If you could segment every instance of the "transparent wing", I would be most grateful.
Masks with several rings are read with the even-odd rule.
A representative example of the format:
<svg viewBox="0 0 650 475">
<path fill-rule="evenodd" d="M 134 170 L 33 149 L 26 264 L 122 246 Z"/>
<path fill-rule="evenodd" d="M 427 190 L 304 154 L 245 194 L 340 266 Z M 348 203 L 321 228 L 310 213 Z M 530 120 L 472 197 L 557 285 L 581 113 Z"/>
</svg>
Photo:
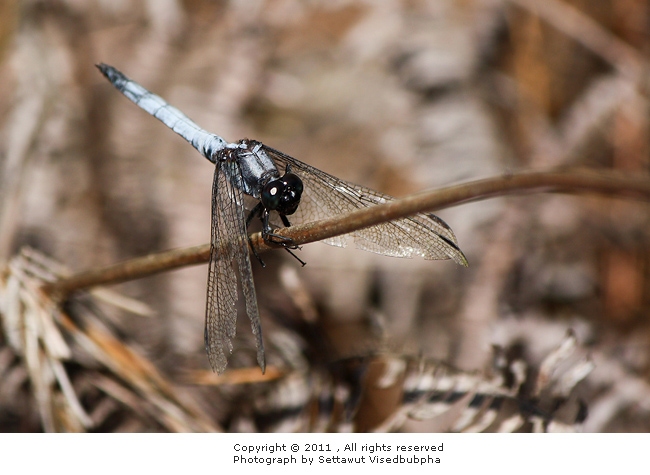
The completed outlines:
<svg viewBox="0 0 650 475">
<path fill-rule="evenodd" d="M 384 255 L 399 257 L 407 257 L 420 256 L 426 259 L 452 259 L 459 264 L 467 267 L 467 260 L 458 245 L 456 237 L 451 229 L 443 220 L 432 214 L 420 214 L 378 225 L 324 241 L 332 245 L 345 247 L 351 236 L 358 248 Z M 295 225 L 314 221 L 390 201 L 394 198 L 367 188 L 346 182 L 269 147 L 264 146 L 267 153 L 274 161 L 282 174 L 288 164 L 292 171 L 303 180 L 304 189 L 300 204 L 296 212 L 288 217 L 291 223 Z M 272 222 L 278 226 L 283 226 L 277 217 Z"/>
<path fill-rule="evenodd" d="M 208 277 L 206 317 L 204 335 L 206 349 L 212 369 L 221 374 L 227 366 L 227 358 L 232 352 L 232 340 L 236 333 L 237 307 L 237 276 L 233 267 L 233 262 L 237 262 L 246 309 L 256 341 L 258 362 L 264 373 L 265 367 L 265 359 L 260 321 L 253 280 L 246 229 L 242 191 L 231 185 L 223 168 L 232 166 L 231 172 L 239 173 L 239 167 L 236 162 L 217 162 L 213 184 L 212 209 L 211 250 Z"/>
</svg>

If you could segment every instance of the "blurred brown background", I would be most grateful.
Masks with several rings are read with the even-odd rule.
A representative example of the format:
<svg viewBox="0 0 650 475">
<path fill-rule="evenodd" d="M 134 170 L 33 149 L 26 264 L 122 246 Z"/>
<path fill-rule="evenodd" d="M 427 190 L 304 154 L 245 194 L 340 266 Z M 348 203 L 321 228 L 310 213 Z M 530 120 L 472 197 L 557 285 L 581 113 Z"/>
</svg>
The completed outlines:
<svg viewBox="0 0 650 475">
<path fill-rule="evenodd" d="M 231 141 L 251 137 L 337 176 L 398 196 L 455 183 L 522 170 L 571 165 L 648 173 L 648 105 L 645 81 L 650 9 L 647 0 L 384 0 L 104 1 L 100 0 L 3 0 L 0 4 L 0 259 L 4 263 L 26 244 L 79 271 L 170 248 L 208 243 L 212 166 L 180 138 L 124 98 L 95 70 L 94 63 L 107 62 L 175 105 L 203 127 Z M 492 344 L 515 345 L 533 366 L 572 328 L 597 365 L 579 389 L 590 410 L 583 431 L 650 431 L 649 216 L 647 204 L 605 198 L 534 194 L 469 204 L 437 212 L 454 230 L 471 265 L 467 270 L 449 262 L 394 259 L 317 243 L 303 247 L 304 269 L 283 252 L 265 256 L 267 269 L 253 263 L 266 340 L 301 317 L 289 284 L 297 278 L 319 330 L 310 337 L 327 342 L 303 351 L 306 357 L 328 361 L 379 350 L 436 358 L 465 371 L 483 370 L 490 364 Z M 132 282 L 116 289 L 149 304 L 157 314 L 151 319 L 118 313 L 112 316 L 122 335 L 173 381 L 184 371 L 209 368 L 202 344 L 207 266 L 198 266 Z M 38 418 L 29 417 L 30 405 L 13 402 L 0 383 L 0 430 L 40 430 Z M 230 406 L 214 407 L 209 401 L 229 397 L 226 390 L 190 387 L 182 389 L 227 429 Z M 239 347 L 245 347 L 251 333 L 242 313 Z M 147 430 L 146 425 L 133 424 L 114 430 Z M 278 363 L 270 343 L 269 363 Z M 238 367 L 237 349 L 230 367 Z"/>
</svg>

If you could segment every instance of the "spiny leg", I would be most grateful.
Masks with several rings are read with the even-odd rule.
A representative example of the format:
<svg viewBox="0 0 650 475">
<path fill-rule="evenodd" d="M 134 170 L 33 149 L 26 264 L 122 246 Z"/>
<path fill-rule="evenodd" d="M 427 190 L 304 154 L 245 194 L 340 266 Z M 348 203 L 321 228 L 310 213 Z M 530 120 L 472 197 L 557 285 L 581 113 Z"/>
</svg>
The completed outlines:
<svg viewBox="0 0 650 475">
<path fill-rule="evenodd" d="M 307 263 L 300 259 L 297 255 L 293 253 L 291 249 L 295 249 L 300 250 L 302 249 L 298 246 L 294 246 L 290 249 L 289 247 L 285 246 L 284 249 L 289 253 L 297 260 L 301 263 L 301 264 L 303 268 L 306 264 Z M 280 217 L 285 227 L 290 227 L 291 225 L 290 221 L 288 219 L 285 214 L 280 214 Z M 289 167 L 287 164 L 287 169 L 288 171 Z"/>
<path fill-rule="evenodd" d="M 250 223 L 255 216 L 260 216 L 263 226 L 262 234 L 263 238 L 266 242 L 272 242 L 280 245 L 300 263 L 303 267 L 307 264 L 291 251 L 296 249 L 300 250 L 300 247 L 292 244 L 292 239 L 272 233 L 269 222 L 269 213 L 265 211 L 261 202 L 260 202 L 250 212 L 246 220 L 246 229 L 250 224 Z M 265 267 L 265 263 L 261 258 L 254 247 L 249 235 L 247 238 L 250 247 L 255 257 L 260 263 L 262 267 Z M 282 221 L 285 226 L 290 228 L 291 224 L 285 215 L 280 215 Z M 275 238 L 279 240 L 279 242 L 271 239 L 269 238 Z"/>
<path fill-rule="evenodd" d="M 269 214 L 267 210 L 263 211 L 261 216 L 263 229 L 262 232 L 263 239 L 268 242 L 281 245 L 285 250 L 301 263 L 303 267 L 307 264 L 291 251 L 293 250 L 301 250 L 299 246 L 293 244 L 293 240 L 284 236 L 279 235 L 272 232 L 269 222 Z M 279 214 L 280 217 L 283 223 L 286 227 L 290 227 L 291 225 L 289 221 L 285 215 Z"/>
<path fill-rule="evenodd" d="M 268 243 L 280 245 L 285 248 L 296 249 L 299 247 L 294 245 L 292 239 L 278 234 L 273 233 L 272 229 L 269 222 L 270 215 L 268 211 L 264 210 L 261 215 L 262 225 L 262 238 Z M 286 227 L 290 226 L 289 222 L 286 218 L 286 216 L 279 214 Z"/>
</svg>

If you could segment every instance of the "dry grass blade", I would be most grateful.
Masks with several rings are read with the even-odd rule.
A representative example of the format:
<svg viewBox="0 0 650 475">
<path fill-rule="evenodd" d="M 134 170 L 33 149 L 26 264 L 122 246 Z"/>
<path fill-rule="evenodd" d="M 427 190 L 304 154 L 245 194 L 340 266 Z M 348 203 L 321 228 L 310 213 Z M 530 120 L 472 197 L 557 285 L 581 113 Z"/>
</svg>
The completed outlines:
<svg viewBox="0 0 650 475">
<path fill-rule="evenodd" d="M 233 385 L 255 383 L 274 381 L 282 377 L 284 374 L 280 369 L 273 366 L 267 366 L 265 373 L 260 373 L 259 368 L 250 368 L 234 369 L 220 375 L 216 374 L 211 371 L 199 370 L 188 373 L 184 379 L 190 384 L 213 386 L 226 385 L 230 384 Z"/>
<path fill-rule="evenodd" d="M 155 368 L 150 362 L 113 336 L 110 332 L 86 306 L 70 307 L 69 314 L 59 308 L 51 298 L 39 289 L 42 285 L 59 277 L 58 267 L 34 251 L 26 250 L 11 261 L 0 280 L 0 316 L 11 351 L 15 356 L 14 367 L 24 365 L 35 398 L 43 429 L 47 431 L 81 431 L 100 426 L 108 421 L 95 419 L 87 414 L 96 412 L 84 400 L 95 400 L 92 406 L 104 405 L 88 392 L 93 388 L 100 388 L 105 395 L 118 401 L 131 419 L 138 419 L 142 409 L 150 417 L 147 422 L 149 430 L 163 428 L 169 431 L 213 431 L 218 429 L 192 402 L 179 397 L 176 389 Z M 85 384 L 87 380 L 104 383 Z M 120 391 L 108 390 L 120 387 Z M 2 390 L 9 390 L 6 384 Z"/>
<path fill-rule="evenodd" d="M 287 372 L 284 377 L 268 384 L 263 392 L 252 395 L 241 394 L 241 401 L 243 414 L 253 413 L 244 425 L 250 430 L 271 431 L 297 430 L 306 431 L 364 431 L 383 432 L 400 430 L 415 431 L 490 432 L 580 430 L 584 417 L 574 396 L 576 385 L 594 368 L 586 366 L 580 361 L 565 365 L 562 371 L 552 374 L 541 383 L 537 381 L 541 394 L 535 395 L 522 390 L 536 383 L 526 384 L 528 371 L 525 363 L 518 359 L 496 364 L 490 371 L 464 372 L 434 360 L 400 355 L 381 354 L 342 360 L 328 366 L 304 371 Z M 565 341 L 546 358 L 555 361 L 559 352 L 570 343 Z"/>
</svg>

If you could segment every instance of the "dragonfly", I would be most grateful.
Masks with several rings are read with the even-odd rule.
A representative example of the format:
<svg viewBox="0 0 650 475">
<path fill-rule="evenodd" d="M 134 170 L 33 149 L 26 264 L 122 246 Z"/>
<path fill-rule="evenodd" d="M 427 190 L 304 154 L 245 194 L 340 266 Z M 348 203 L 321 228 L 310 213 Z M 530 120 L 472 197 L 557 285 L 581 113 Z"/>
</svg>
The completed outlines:
<svg viewBox="0 0 650 475">
<path fill-rule="evenodd" d="M 181 136 L 215 166 L 212 190 L 211 245 L 208 274 L 204 338 L 206 351 L 212 369 L 219 374 L 225 371 L 236 331 L 238 290 L 238 278 L 233 266 L 236 262 L 246 311 L 256 343 L 258 364 L 264 373 L 266 364 L 259 312 L 255 291 L 249 247 L 248 226 L 255 217 L 261 220 L 263 241 L 280 245 L 290 252 L 297 248 L 290 239 L 275 233 L 275 229 L 314 221 L 390 201 L 394 198 L 371 189 L 341 180 L 255 140 L 244 139 L 233 143 L 203 129 L 178 109 L 123 74 L 114 67 L 102 63 L 97 65 L 102 74 L 126 97 Z M 358 248 L 387 256 L 404 257 L 420 256 L 426 259 L 452 259 L 460 265 L 467 266 L 467 261 L 451 228 L 440 218 L 432 214 L 421 213 L 325 240 L 329 244 L 344 248 L 352 238 Z"/>
</svg>

